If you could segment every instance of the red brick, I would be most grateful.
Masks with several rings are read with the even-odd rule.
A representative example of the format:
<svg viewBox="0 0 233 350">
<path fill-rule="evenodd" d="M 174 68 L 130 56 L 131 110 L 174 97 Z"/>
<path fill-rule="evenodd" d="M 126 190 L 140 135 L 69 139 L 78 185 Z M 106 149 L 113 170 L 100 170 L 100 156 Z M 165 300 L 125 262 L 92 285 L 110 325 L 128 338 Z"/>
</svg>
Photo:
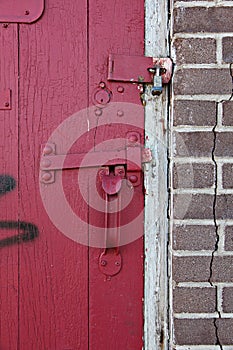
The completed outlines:
<svg viewBox="0 0 233 350">
<path fill-rule="evenodd" d="M 186 8 L 182 7 L 174 9 L 173 17 L 174 19 L 174 33 L 179 32 L 196 33 L 200 32 L 202 33 L 207 32 L 211 33 L 226 32 L 233 32 L 233 20 L 232 22 L 233 14 L 233 7 L 219 7 L 215 6 L 213 7 L 192 7 Z"/>
<path fill-rule="evenodd" d="M 227 101 L 223 103 L 223 116 L 222 121 L 223 125 L 228 126 L 233 126 L 233 101 Z"/>
<path fill-rule="evenodd" d="M 223 61 L 227 63 L 232 63 L 233 61 L 233 37 L 226 37 L 222 39 L 223 53 Z"/>
<path fill-rule="evenodd" d="M 233 188 L 233 164 L 223 164 L 222 170 L 222 174 L 223 188 Z"/>
<path fill-rule="evenodd" d="M 199 225 L 174 225 L 173 230 L 173 249 L 180 250 L 187 250 L 191 251 L 202 250 L 209 250 L 213 251 L 215 249 L 216 237 L 215 226 Z"/>
<path fill-rule="evenodd" d="M 207 126 L 211 126 L 215 125 L 216 121 L 216 103 L 212 101 L 179 100 L 174 102 L 174 111 L 173 122 L 175 126 L 182 125 Z"/>
<path fill-rule="evenodd" d="M 174 197 L 174 218 L 177 219 L 213 219 L 213 212 L 214 196 L 207 194 L 175 194 Z"/>
<path fill-rule="evenodd" d="M 188 156 L 197 157 L 210 157 L 212 156 L 212 152 L 214 145 L 214 136 L 212 132 L 174 132 L 175 143 L 174 148 L 174 155 L 177 156 L 183 156 L 190 157 Z"/>
<path fill-rule="evenodd" d="M 179 345 L 214 345 L 217 343 L 215 326 L 214 325 L 214 319 L 174 319 L 175 339 L 175 343 Z"/>
<path fill-rule="evenodd" d="M 218 335 L 220 343 L 220 344 L 225 345 L 232 345 L 233 343 L 233 319 L 227 319 L 222 318 L 216 320 L 216 325 L 218 329 Z"/>
<path fill-rule="evenodd" d="M 174 45 L 176 52 L 176 65 L 186 64 L 190 64 L 211 63 L 216 63 L 216 41 L 210 38 L 204 39 L 180 39 L 180 38 L 175 40 Z"/>
<path fill-rule="evenodd" d="M 216 205 L 216 218 L 219 219 L 233 219 L 233 195 L 231 194 L 225 194 L 217 196 Z"/>
<path fill-rule="evenodd" d="M 175 72 L 174 79 L 174 93 L 182 95 L 213 94 L 230 94 L 232 90 L 232 81 L 229 73 L 229 69 L 211 69 L 213 68 L 205 69 L 189 69 L 179 69 Z"/>
<path fill-rule="evenodd" d="M 225 231 L 225 250 L 228 251 L 233 251 L 233 226 L 226 226 Z"/>
<path fill-rule="evenodd" d="M 233 157 L 233 133 L 231 132 L 220 132 L 216 133 L 216 142 L 215 155 L 219 157 Z"/>
<path fill-rule="evenodd" d="M 189 163 L 187 164 L 175 164 L 173 168 L 173 188 L 203 188 L 212 187 L 214 183 L 214 164 L 198 163 Z"/>
<path fill-rule="evenodd" d="M 210 275 L 210 270 L 211 256 L 196 256 L 192 257 L 173 257 L 173 280 L 176 282 L 208 282 Z"/>
<path fill-rule="evenodd" d="M 226 256 L 222 257 L 220 256 L 216 256 L 213 261 L 212 268 L 212 276 L 211 281 L 214 282 L 233 282 L 233 256 Z"/>
<path fill-rule="evenodd" d="M 208 287 L 210 288 L 193 288 L 177 287 L 173 292 L 173 298 L 174 312 L 179 313 L 212 313 L 216 311 L 216 288 Z"/>
<path fill-rule="evenodd" d="M 225 287 L 227 288 L 223 288 L 223 302 L 222 306 L 223 308 L 223 312 L 229 313 L 233 313 L 233 287 Z"/>
</svg>

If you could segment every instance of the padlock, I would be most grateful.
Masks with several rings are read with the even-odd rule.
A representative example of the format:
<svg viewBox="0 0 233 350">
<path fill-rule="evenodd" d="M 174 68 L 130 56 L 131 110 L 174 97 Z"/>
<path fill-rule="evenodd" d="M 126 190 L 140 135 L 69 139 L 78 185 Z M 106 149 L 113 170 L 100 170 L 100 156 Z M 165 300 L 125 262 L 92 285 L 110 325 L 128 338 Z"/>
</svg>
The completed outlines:
<svg viewBox="0 0 233 350">
<path fill-rule="evenodd" d="M 155 67 L 148 68 L 148 71 L 153 74 L 153 86 L 151 90 L 151 94 L 154 96 L 159 95 L 162 93 L 162 78 L 161 73 L 162 75 L 163 69 L 159 66 L 153 66 Z"/>
<path fill-rule="evenodd" d="M 153 80 L 153 86 L 151 90 L 151 94 L 154 96 L 159 95 L 162 93 L 162 82 L 161 69 L 158 65 L 157 67 L 156 65 Z"/>
</svg>

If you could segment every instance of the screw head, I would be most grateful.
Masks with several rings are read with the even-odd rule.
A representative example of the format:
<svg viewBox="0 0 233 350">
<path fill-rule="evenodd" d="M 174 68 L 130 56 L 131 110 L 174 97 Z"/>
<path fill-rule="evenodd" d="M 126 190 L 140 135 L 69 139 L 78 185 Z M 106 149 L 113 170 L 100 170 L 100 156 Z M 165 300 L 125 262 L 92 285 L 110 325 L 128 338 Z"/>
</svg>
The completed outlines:
<svg viewBox="0 0 233 350">
<path fill-rule="evenodd" d="M 25 10 L 25 15 L 29 15 L 30 11 L 29 10 Z"/>
<path fill-rule="evenodd" d="M 3 26 L 3 28 L 8 28 L 9 24 L 8 23 L 4 23 Z"/>
<path fill-rule="evenodd" d="M 107 87 L 106 86 L 105 82 L 100 82 L 99 85 L 99 87 L 103 89 L 103 88 Z"/>
<path fill-rule="evenodd" d="M 123 86 L 119 86 L 118 85 L 117 90 L 119 93 L 123 93 L 124 91 L 124 87 Z"/>
<path fill-rule="evenodd" d="M 9 102 L 5 102 L 5 107 L 9 107 L 10 103 L 9 105 Z"/>
<path fill-rule="evenodd" d="M 107 265 L 107 261 L 103 260 L 101 262 L 101 266 L 106 266 Z"/>
<path fill-rule="evenodd" d="M 116 261 L 115 264 L 116 266 L 120 266 L 120 262 L 118 261 Z"/>
</svg>

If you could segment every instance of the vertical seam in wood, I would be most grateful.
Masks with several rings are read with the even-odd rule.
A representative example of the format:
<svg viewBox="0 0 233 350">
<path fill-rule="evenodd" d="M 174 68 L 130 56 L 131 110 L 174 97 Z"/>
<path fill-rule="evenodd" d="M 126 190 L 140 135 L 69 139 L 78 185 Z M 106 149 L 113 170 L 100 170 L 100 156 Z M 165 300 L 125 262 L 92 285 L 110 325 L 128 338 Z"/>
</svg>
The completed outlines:
<svg viewBox="0 0 233 350">
<path fill-rule="evenodd" d="M 20 211 L 20 176 L 19 178 L 20 172 L 20 110 L 19 105 L 20 107 L 19 101 L 20 75 L 20 25 L 16 23 L 17 33 L 17 48 L 18 46 L 17 55 L 17 73 L 18 73 L 16 78 L 17 80 L 17 128 L 18 148 L 18 172 L 17 176 L 18 188 L 18 221 L 19 223 Z M 18 244 L 18 337 L 17 346 L 18 350 L 20 350 L 20 247 Z M 19 225 L 18 227 L 18 235 L 19 233 Z"/>
</svg>

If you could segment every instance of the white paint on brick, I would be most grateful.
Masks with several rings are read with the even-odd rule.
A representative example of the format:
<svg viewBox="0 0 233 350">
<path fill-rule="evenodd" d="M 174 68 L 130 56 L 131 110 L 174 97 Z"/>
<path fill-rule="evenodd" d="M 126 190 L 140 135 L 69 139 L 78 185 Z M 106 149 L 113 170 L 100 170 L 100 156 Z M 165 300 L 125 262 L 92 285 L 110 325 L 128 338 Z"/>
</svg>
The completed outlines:
<svg viewBox="0 0 233 350">
<path fill-rule="evenodd" d="M 219 350 L 219 346 L 209 345 L 211 346 L 206 345 L 202 346 L 203 345 L 189 346 L 183 345 L 185 346 L 176 346 L 175 345 L 174 350 Z M 232 347 L 223 347 L 223 350 L 232 350 Z"/>
<path fill-rule="evenodd" d="M 205 319 L 218 318 L 218 313 L 174 313 L 174 317 L 178 319 Z"/>
<path fill-rule="evenodd" d="M 207 101 L 211 101 L 220 102 L 223 100 L 227 100 L 230 98 L 230 94 L 218 95 L 206 94 L 208 95 L 200 95 L 196 94 L 198 95 L 177 95 L 173 96 L 173 99 L 176 100 L 194 100 Z"/>
</svg>

